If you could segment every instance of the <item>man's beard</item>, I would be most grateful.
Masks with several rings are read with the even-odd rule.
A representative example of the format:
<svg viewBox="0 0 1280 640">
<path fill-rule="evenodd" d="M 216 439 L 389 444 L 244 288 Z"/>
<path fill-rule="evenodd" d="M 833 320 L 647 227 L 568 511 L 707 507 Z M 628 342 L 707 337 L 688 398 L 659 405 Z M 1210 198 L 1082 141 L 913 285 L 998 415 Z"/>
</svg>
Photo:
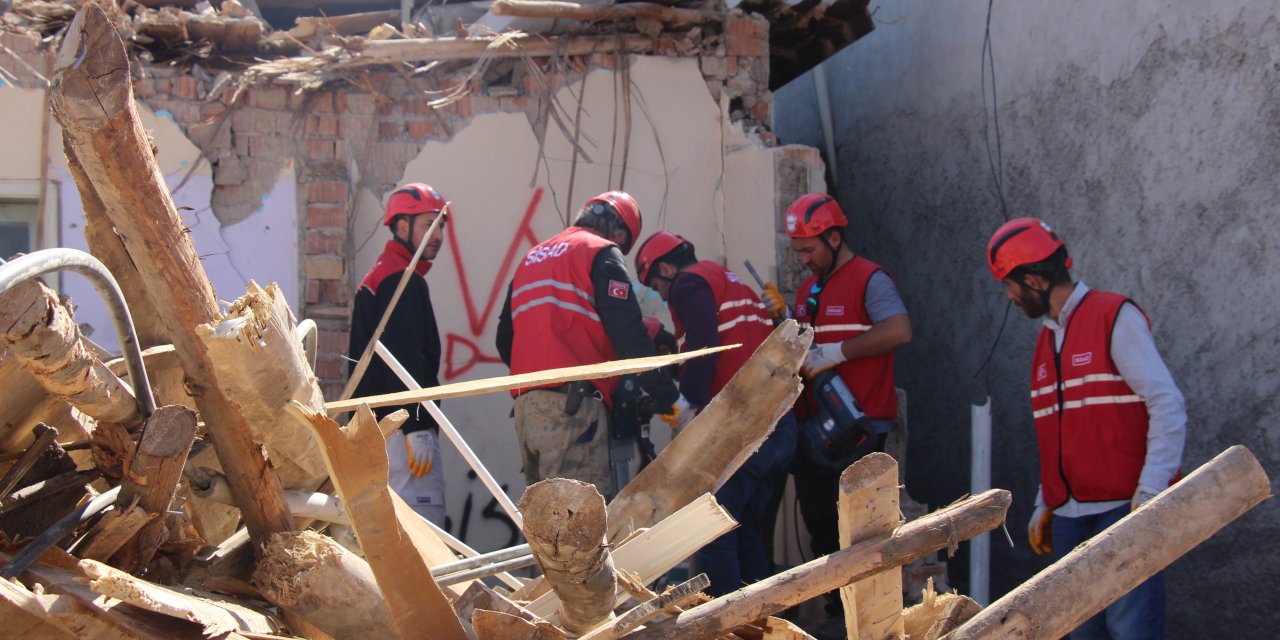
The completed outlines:
<svg viewBox="0 0 1280 640">
<path fill-rule="evenodd" d="M 1047 302 L 1041 297 L 1040 293 L 1024 287 L 1014 301 L 1029 318 L 1034 319 L 1041 318 L 1049 311 Z"/>
</svg>

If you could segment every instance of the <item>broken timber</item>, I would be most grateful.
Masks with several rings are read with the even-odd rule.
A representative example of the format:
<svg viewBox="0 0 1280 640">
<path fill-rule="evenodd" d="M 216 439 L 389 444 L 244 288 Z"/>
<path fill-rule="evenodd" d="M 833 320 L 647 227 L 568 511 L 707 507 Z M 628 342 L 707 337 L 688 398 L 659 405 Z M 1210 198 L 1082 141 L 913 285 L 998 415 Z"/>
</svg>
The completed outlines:
<svg viewBox="0 0 1280 640">
<path fill-rule="evenodd" d="M 134 502 L 153 518 L 117 553 L 113 564 L 129 573 L 135 573 L 146 565 L 159 547 L 168 537 L 163 517 L 169 509 L 197 430 L 196 416 L 191 410 L 179 405 L 160 407 L 148 418 L 134 455 L 125 470 L 118 505 L 132 505 Z"/>
<path fill-rule="evenodd" d="M 852 464 L 841 474 L 839 482 L 838 511 L 839 542 L 842 549 L 883 534 L 890 534 L 902 523 L 899 508 L 898 465 L 891 455 L 880 452 L 873 452 Z M 840 588 L 848 638 L 889 638 L 904 636 L 903 620 L 902 571 L 898 566 Z"/>
<path fill-rule="evenodd" d="M 418 390 L 405 391 L 325 403 L 325 411 L 331 415 L 351 411 L 362 405 L 374 408 L 469 396 L 528 387 L 541 386 L 642 372 L 683 362 L 698 357 L 740 347 L 735 344 L 697 350 L 692 352 L 613 361 L 595 364 L 561 368 L 522 374 L 454 383 Z"/>
<path fill-rule="evenodd" d="M 607 21 L 640 18 L 652 19 L 673 26 L 723 21 L 725 16 L 722 12 L 671 7 L 647 2 L 638 2 L 622 4 L 584 4 L 551 0 L 495 0 L 490 6 L 490 12 L 496 15 L 515 17 L 596 21 Z"/>
<path fill-rule="evenodd" d="M 987 607 L 968 622 L 944 637 L 949 640 L 1001 637 L 1057 638 L 1070 631 L 1271 495 L 1270 479 L 1251 452 L 1238 444 L 1231 447 L 1106 530 L 1072 550 L 1069 554 Z"/>
<path fill-rule="evenodd" d="M 57 57 L 51 92 L 52 108 L 76 156 L 95 189 L 142 278 L 155 312 L 163 317 L 201 414 L 251 534 L 259 545 L 271 533 L 293 529 L 278 479 L 253 439 L 244 415 L 216 384 L 209 355 L 196 336 L 196 326 L 215 320 L 218 308 L 215 295 L 169 193 L 136 110 L 125 48 L 106 14 L 97 5 L 85 5 L 72 22 Z"/>
<path fill-rule="evenodd" d="M 605 537 L 606 528 L 604 499 L 592 485 L 576 480 L 552 477 L 529 486 L 520 500 L 520 511 L 525 516 L 524 533 L 531 550 L 550 586 L 560 598 L 560 617 L 563 628 L 579 635 L 592 629 L 612 616 L 617 583 L 613 561 Z"/>
<path fill-rule="evenodd" d="M 993 529 L 1003 523 L 1011 498 L 1006 490 L 991 490 L 963 500 L 898 528 L 892 535 L 877 537 L 817 559 L 681 613 L 670 619 L 624 636 L 635 640 L 653 640 L 664 638 L 697 640 L 716 638 L 738 626 L 749 623 L 849 583 L 913 561 L 925 555 Z"/>
</svg>

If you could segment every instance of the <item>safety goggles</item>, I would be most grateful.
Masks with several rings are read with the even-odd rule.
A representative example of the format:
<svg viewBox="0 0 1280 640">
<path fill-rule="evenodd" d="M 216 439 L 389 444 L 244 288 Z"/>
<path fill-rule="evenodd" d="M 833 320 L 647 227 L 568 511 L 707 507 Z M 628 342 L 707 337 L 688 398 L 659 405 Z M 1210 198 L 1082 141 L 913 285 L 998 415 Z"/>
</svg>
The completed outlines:
<svg viewBox="0 0 1280 640">
<path fill-rule="evenodd" d="M 810 289 L 807 300 L 807 308 L 815 311 L 818 307 L 819 297 L 826 283 L 820 280 L 816 280 Z"/>
</svg>

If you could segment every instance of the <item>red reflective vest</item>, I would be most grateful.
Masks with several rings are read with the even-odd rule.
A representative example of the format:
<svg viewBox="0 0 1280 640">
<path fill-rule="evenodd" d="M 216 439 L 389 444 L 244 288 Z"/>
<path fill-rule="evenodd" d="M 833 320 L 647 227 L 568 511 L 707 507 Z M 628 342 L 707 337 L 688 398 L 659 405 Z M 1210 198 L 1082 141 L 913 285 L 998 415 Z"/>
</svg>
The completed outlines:
<svg viewBox="0 0 1280 640">
<path fill-rule="evenodd" d="M 758 297 L 749 287 L 740 282 L 736 274 L 715 262 L 701 261 L 684 269 L 681 273 L 690 273 L 706 281 L 711 289 L 717 308 L 717 326 L 720 345 L 741 344 L 739 348 L 718 354 L 711 390 L 712 396 L 718 394 L 759 346 L 772 333 L 773 325 L 767 310 Z M 684 329 L 678 317 L 672 313 L 676 339 L 683 341 Z"/>
<path fill-rule="evenodd" d="M 825 284 L 818 295 L 818 309 L 810 309 L 807 302 L 818 277 L 812 276 L 803 282 L 797 292 L 795 314 L 798 322 L 813 325 L 815 329 L 814 345 L 841 342 L 871 330 L 872 322 L 865 307 L 866 287 L 873 274 L 883 270 L 878 264 L 856 255 L 852 260 L 838 269 Z M 894 354 L 890 353 L 848 361 L 838 366 L 837 371 L 854 395 L 864 413 L 870 418 L 890 420 L 897 418 L 897 400 L 893 372 Z M 802 398 L 801 417 L 812 414 L 816 405 L 808 387 Z"/>
<path fill-rule="evenodd" d="M 1122 378 L 1109 353 L 1113 326 L 1123 304 L 1133 302 L 1120 294 L 1102 291 L 1088 291 L 1069 318 L 1061 351 L 1056 350 L 1053 330 L 1044 327 L 1039 337 L 1032 367 L 1031 401 L 1039 448 L 1043 497 L 1050 510 L 1059 507 L 1072 497 L 1081 502 L 1128 500 L 1134 495 L 1145 460 L 1149 417 L 1145 403 Z"/>
<path fill-rule="evenodd" d="M 594 287 L 590 274 L 593 262 L 600 251 L 615 244 L 581 227 L 570 227 L 530 250 L 515 272 L 512 283 L 511 310 L 514 338 L 510 371 L 514 375 L 555 368 L 585 365 L 615 360 L 616 354 L 594 305 Z M 612 393 L 619 380 L 615 377 L 590 381 L 601 393 L 606 404 L 612 405 Z M 512 395 L 532 389 L 558 386 L 557 384 L 512 390 Z"/>
</svg>

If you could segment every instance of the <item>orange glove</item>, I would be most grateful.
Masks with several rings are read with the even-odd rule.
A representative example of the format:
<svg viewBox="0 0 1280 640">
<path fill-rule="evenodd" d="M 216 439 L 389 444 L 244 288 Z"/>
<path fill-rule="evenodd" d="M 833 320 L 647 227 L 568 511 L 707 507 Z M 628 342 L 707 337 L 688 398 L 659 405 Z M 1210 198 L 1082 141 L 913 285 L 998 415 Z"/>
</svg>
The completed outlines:
<svg viewBox="0 0 1280 640">
<path fill-rule="evenodd" d="M 786 316 L 787 306 L 784 298 L 780 292 L 773 283 L 765 283 L 761 298 L 763 302 L 770 312 L 776 318 L 781 318 Z"/>
<path fill-rule="evenodd" d="M 1052 552 L 1052 521 L 1053 513 L 1044 506 L 1036 506 L 1028 526 L 1028 535 L 1031 548 L 1036 555 L 1042 556 Z"/>
<path fill-rule="evenodd" d="M 434 450 L 437 438 L 434 432 L 427 430 L 422 430 L 409 433 L 405 436 L 409 469 L 412 475 L 419 477 L 429 473 L 432 467 Z"/>
<path fill-rule="evenodd" d="M 675 430 L 685 427 L 693 418 L 696 413 L 696 411 L 686 399 L 681 395 L 667 414 L 659 414 L 659 418 L 663 420 L 671 429 Z"/>
</svg>

